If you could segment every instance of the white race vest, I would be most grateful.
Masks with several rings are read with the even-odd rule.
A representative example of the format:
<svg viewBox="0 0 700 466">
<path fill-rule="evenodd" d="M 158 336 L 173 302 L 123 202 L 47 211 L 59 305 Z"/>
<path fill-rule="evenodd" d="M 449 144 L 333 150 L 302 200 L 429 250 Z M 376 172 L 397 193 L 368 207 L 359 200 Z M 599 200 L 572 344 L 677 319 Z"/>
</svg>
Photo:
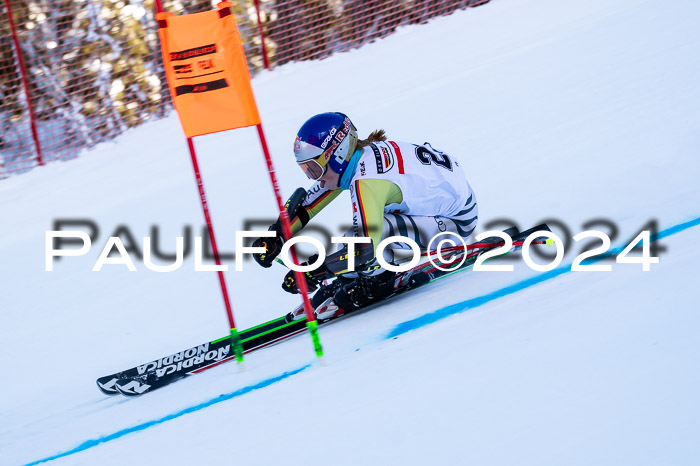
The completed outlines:
<svg viewBox="0 0 700 466">
<path fill-rule="evenodd" d="M 351 184 L 364 179 L 378 179 L 391 181 L 399 187 L 402 193 L 403 201 L 399 204 L 389 204 L 383 210 L 388 213 L 398 213 L 421 216 L 440 216 L 449 217 L 454 216 L 463 209 L 466 203 L 472 195 L 472 190 L 457 159 L 432 148 L 428 142 L 421 146 L 410 143 L 388 141 L 384 142 L 376 142 L 364 147 Z"/>
</svg>

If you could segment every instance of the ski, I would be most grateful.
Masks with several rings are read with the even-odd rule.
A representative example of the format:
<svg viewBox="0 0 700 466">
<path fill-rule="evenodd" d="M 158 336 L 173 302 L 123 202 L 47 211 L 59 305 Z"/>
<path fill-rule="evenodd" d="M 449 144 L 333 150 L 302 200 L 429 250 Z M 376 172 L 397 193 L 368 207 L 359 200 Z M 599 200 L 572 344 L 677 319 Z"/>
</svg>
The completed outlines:
<svg viewBox="0 0 700 466">
<path fill-rule="evenodd" d="M 111 395 L 119 394 L 116 384 L 118 380 L 136 377 L 141 377 L 151 372 L 161 377 L 166 377 L 180 371 L 193 372 L 225 362 L 234 357 L 230 350 L 230 337 L 226 336 L 209 342 L 204 343 L 123 371 L 101 377 L 96 380 L 97 386 L 104 394 Z M 303 323 L 289 326 L 284 317 L 280 317 L 248 329 L 239 332 L 245 354 L 273 342 L 279 337 L 305 328 Z"/>
<path fill-rule="evenodd" d="M 167 385 L 184 377 L 204 371 L 235 358 L 230 349 L 230 337 L 226 336 L 123 371 L 98 378 L 97 383 L 99 389 L 105 394 L 112 395 L 120 393 L 126 396 L 137 396 Z M 431 262 L 423 263 L 408 271 L 397 273 L 394 292 L 382 300 L 352 311 L 365 310 L 403 293 L 418 288 L 442 278 L 470 269 L 483 252 L 502 246 L 502 240 L 496 236 L 470 245 L 466 251 L 453 254 L 452 259 L 445 267 L 457 262 L 466 255 L 464 262 L 456 269 L 449 271 L 438 270 Z M 290 338 L 305 331 L 306 325 L 303 308 L 301 305 L 286 315 L 240 332 L 240 336 L 245 354 Z M 318 306 L 316 311 L 320 326 L 348 314 L 334 305 L 331 297 Z M 525 238 L 535 231 L 551 231 L 546 223 L 522 232 L 514 228 L 503 231 L 513 239 L 513 246 L 506 254 L 520 249 Z M 544 244 L 545 238 L 535 238 L 534 244 Z"/>
<path fill-rule="evenodd" d="M 137 396 L 164 386 L 187 376 L 198 373 L 235 359 L 235 355 L 231 354 L 230 337 L 227 336 L 214 341 L 214 346 L 210 346 L 209 351 L 193 357 L 189 363 L 187 359 L 171 362 L 164 358 L 163 363 L 170 362 L 152 371 L 136 375 L 122 375 L 115 380 L 111 386 L 116 392 L 126 396 Z M 288 322 L 284 316 L 265 323 L 257 327 L 241 332 L 241 340 L 244 354 L 266 347 L 299 334 L 306 331 L 306 319 Z M 102 393 L 107 393 L 101 386 Z"/>
</svg>

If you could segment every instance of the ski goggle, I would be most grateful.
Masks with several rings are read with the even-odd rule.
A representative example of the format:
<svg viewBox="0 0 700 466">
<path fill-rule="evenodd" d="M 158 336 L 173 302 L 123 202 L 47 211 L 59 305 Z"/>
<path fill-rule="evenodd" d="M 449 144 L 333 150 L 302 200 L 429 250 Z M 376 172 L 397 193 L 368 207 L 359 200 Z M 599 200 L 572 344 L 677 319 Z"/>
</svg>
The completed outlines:
<svg viewBox="0 0 700 466">
<path fill-rule="evenodd" d="M 319 156 L 320 157 L 298 162 L 299 166 L 306 175 L 310 179 L 317 181 L 324 175 L 328 167 L 327 162 L 328 158 L 326 157 L 325 152 Z"/>
<path fill-rule="evenodd" d="M 330 146 L 325 151 L 317 146 L 300 141 L 298 136 L 295 142 L 294 151 L 297 162 L 308 178 L 318 181 L 325 173 L 331 156 L 340 157 L 342 159 L 347 156 L 349 149 L 351 137 L 339 131 L 331 141 Z M 338 140 L 341 133 L 342 135 L 342 140 Z"/>
</svg>

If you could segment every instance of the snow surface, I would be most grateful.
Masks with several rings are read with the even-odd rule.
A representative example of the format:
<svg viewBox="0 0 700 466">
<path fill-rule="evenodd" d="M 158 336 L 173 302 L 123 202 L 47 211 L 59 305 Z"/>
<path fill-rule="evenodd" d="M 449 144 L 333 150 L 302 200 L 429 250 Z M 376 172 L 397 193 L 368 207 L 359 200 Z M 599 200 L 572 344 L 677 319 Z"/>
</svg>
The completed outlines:
<svg viewBox="0 0 700 466">
<path fill-rule="evenodd" d="M 93 384 L 97 377 L 225 335 L 227 326 L 216 277 L 210 273 L 195 273 L 191 256 L 178 272 L 158 274 L 136 260 L 137 272 L 107 265 L 100 273 L 90 272 L 108 235 L 126 224 L 138 241 L 159 225 L 163 250 L 174 251 L 174 239 L 190 224 L 198 235 L 203 222 L 186 146 L 175 114 L 133 130 L 69 162 L 53 164 L 0 182 L 0 282 L 2 286 L 0 321 L 0 464 L 27 464 L 67 452 L 55 464 L 202 464 L 220 461 L 249 465 L 288 464 L 688 465 L 700 463 L 700 345 L 698 225 L 664 237 L 660 263 L 644 274 L 637 265 L 614 264 L 612 273 L 570 272 L 528 286 L 521 280 L 541 276 L 518 261 L 513 273 L 463 273 L 380 307 L 321 328 L 328 365 L 316 365 L 307 335 L 247 356 L 245 373 L 229 363 L 140 398 L 104 397 Z M 321 61 L 291 64 L 255 77 L 253 84 L 284 194 L 307 182 L 290 155 L 293 135 L 308 115 L 337 109 L 351 115 L 362 136 L 382 126 L 393 139 L 430 143 L 461 158 L 480 203 L 481 223 L 509 217 L 526 229 L 545 219 L 559 219 L 577 234 L 590 219 L 608 218 L 621 229 L 613 244 L 622 247 L 652 218 L 664 229 L 700 217 L 700 31 L 700 4 L 693 0 L 662 2 L 647 0 L 502 0 L 404 29 L 374 44 Z M 255 130 L 245 129 L 195 140 L 219 243 L 229 253 L 245 219 L 275 217 L 275 207 Z M 283 268 L 262 269 L 247 261 L 243 271 L 226 273 L 240 329 L 287 313 L 300 299 L 280 291 Z M 54 272 L 44 272 L 44 237 L 56 219 L 92 218 L 101 228 L 89 256 L 57 260 Z M 319 219 L 336 234 L 348 223 L 349 207 L 346 196 Z M 453 315 L 392 338 L 387 337 L 399 324 L 436 311 Z M 508 286 L 515 292 L 468 309 L 465 301 L 487 295 L 500 296 Z M 564 261 L 568 264 L 580 250 L 574 247 Z"/>
</svg>

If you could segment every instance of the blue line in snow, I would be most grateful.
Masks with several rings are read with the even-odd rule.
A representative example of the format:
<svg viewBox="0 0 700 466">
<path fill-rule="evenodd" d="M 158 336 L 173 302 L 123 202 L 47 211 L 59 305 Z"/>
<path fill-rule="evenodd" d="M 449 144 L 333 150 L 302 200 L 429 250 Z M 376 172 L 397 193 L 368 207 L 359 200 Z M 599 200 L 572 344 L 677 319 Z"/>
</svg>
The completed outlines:
<svg viewBox="0 0 700 466">
<path fill-rule="evenodd" d="M 215 398 L 165 416 L 161 418 L 139 424 L 96 439 L 89 440 L 68 451 L 64 452 L 29 463 L 25 466 L 31 466 L 71 455 L 110 441 L 115 440 L 131 433 L 141 431 L 191 413 L 195 412 L 224 401 L 239 397 L 252 391 L 266 387 L 281 381 L 307 369 L 311 366 L 308 364 L 297 369 L 266 379 L 255 384 L 247 386 L 233 392 L 227 394 L 223 394 Z"/>
<path fill-rule="evenodd" d="M 384 339 L 391 339 L 411 331 L 436 322 L 445 318 L 483 305 L 495 300 L 517 292 L 554 278 L 571 271 L 571 264 L 569 264 L 521 281 L 509 286 L 494 291 L 485 295 L 450 305 L 399 324 L 388 332 Z M 675 234 L 700 224 L 700 217 L 694 219 L 660 231 L 654 240 L 659 240 Z M 606 254 L 585 262 L 594 263 L 621 252 L 625 247 L 619 247 L 613 249 Z"/>
</svg>

